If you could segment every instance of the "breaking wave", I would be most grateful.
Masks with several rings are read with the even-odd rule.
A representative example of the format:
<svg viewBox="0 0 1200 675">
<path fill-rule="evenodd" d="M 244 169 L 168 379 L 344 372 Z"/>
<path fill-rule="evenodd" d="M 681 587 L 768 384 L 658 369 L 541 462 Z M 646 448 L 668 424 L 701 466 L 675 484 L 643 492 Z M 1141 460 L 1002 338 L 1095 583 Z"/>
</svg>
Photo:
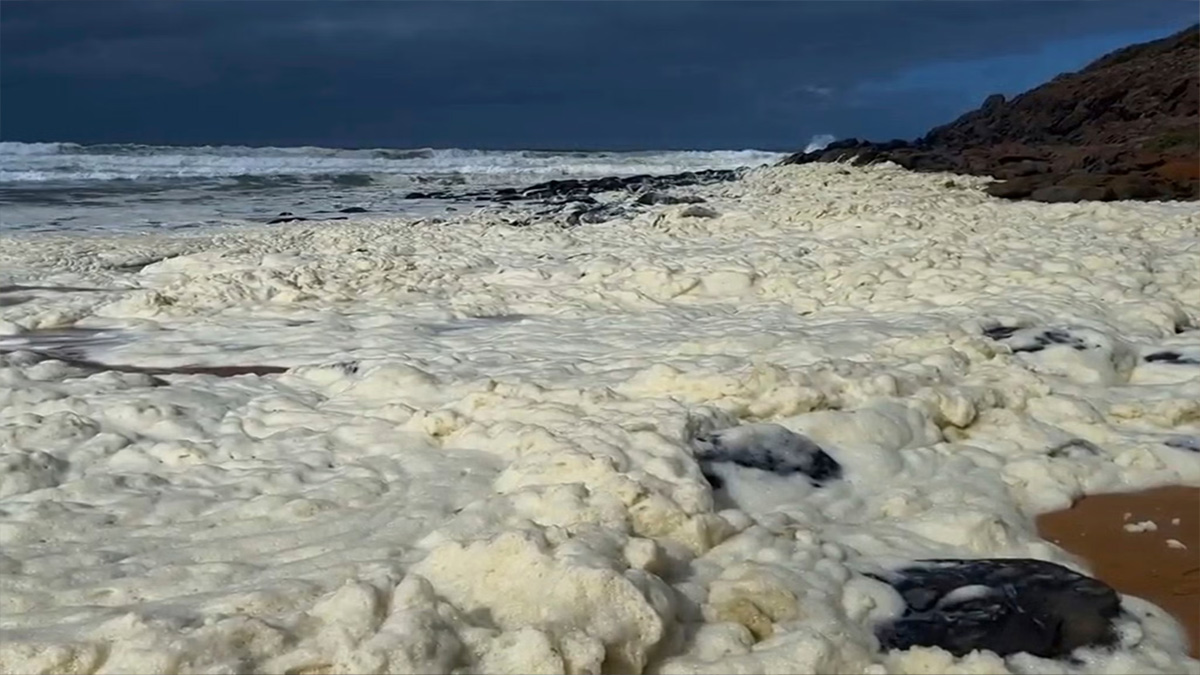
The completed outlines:
<svg viewBox="0 0 1200 675">
<path fill-rule="evenodd" d="M 783 154 L 756 150 L 720 151 L 648 151 L 626 152 L 546 151 L 500 151 L 457 149 L 342 149 L 311 147 L 157 146 L 130 144 L 100 144 L 0 142 L 0 182 L 16 183 L 224 178 L 242 179 L 259 176 L 353 176 L 506 175 L 530 179 L 664 173 L 761 165 L 778 160 Z"/>
</svg>

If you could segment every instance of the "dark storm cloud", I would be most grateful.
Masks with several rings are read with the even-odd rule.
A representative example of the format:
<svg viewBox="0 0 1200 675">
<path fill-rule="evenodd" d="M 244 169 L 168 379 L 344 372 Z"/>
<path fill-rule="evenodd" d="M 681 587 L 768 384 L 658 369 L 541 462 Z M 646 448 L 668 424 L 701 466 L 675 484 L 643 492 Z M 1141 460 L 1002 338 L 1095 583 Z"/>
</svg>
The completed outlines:
<svg viewBox="0 0 1200 675">
<path fill-rule="evenodd" d="M 791 147 L 820 131 L 844 135 L 915 135 L 963 107 L 961 96 L 865 87 L 932 64 L 1036 52 L 1049 42 L 1142 30 L 1169 32 L 1196 20 L 1194 2 L 1152 0 L 883 2 L 639 2 L 562 0 L 537 2 L 388 2 L 334 1 L 138 2 L 5 2 L 0 9 L 0 138 L 135 142 L 497 147 Z"/>
</svg>

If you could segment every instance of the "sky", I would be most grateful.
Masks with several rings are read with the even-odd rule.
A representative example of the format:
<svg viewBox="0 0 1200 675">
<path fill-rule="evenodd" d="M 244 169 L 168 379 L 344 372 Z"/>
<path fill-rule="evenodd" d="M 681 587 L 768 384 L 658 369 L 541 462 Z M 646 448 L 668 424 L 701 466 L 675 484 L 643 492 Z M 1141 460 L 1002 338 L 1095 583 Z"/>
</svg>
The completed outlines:
<svg viewBox="0 0 1200 675">
<path fill-rule="evenodd" d="M 1199 20 L 1195 0 L 839 0 L 807 1 L 571 0 L 300 0 L 7 0 L 0 4 L 0 140 L 208 145 L 522 149 L 797 149 L 819 134 L 880 140 L 915 137 L 977 106 L 991 93 L 1017 94 L 1122 46 L 1169 35 Z"/>
</svg>

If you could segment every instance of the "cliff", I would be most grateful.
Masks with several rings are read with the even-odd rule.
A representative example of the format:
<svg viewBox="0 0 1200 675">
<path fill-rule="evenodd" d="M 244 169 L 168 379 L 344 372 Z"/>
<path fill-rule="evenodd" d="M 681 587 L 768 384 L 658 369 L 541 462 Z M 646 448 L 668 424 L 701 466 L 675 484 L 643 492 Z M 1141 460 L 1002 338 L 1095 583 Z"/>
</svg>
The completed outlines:
<svg viewBox="0 0 1200 675">
<path fill-rule="evenodd" d="M 1166 38 L 1117 50 L 1076 72 L 1064 74 L 1011 100 L 993 94 L 978 108 L 916 140 L 875 143 L 855 139 L 840 141 L 814 153 L 796 153 L 783 160 L 784 164 L 849 160 L 856 164 L 889 160 L 914 171 L 941 171 L 992 176 L 1003 180 L 986 188 L 992 196 L 1048 202 L 1121 199 L 1164 200 L 1200 198 L 1200 24 Z"/>
</svg>

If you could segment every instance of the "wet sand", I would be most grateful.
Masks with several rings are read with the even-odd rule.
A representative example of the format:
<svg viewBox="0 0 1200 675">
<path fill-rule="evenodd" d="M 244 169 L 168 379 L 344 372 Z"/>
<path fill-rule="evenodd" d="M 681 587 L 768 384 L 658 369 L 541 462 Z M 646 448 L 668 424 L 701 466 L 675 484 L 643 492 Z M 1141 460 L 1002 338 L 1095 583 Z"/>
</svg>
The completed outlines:
<svg viewBox="0 0 1200 675">
<path fill-rule="evenodd" d="M 1042 515 L 1037 520 L 1039 531 L 1044 538 L 1087 560 L 1094 575 L 1123 593 L 1146 599 L 1169 612 L 1184 624 L 1191 642 L 1191 654 L 1200 658 L 1200 488 L 1173 486 L 1140 492 L 1108 494 L 1084 497 L 1068 509 Z"/>
<path fill-rule="evenodd" d="M 41 352 L 33 352 L 45 358 L 60 361 L 70 366 L 80 368 L 93 373 L 109 371 L 155 375 L 211 375 L 219 377 L 233 377 L 243 375 L 264 375 L 285 373 L 288 369 L 286 367 L 269 365 L 233 365 L 217 366 L 189 365 L 173 367 L 153 367 L 128 364 L 111 364 L 57 354 Z M 1 354 L 7 350 L 0 349 Z"/>
<path fill-rule="evenodd" d="M 279 374 L 287 371 L 286 367 L 262 364 L 210 366 L 200 365 L 188 365 L 172 367 L 157 367 L 134 364 L 115 364 L 96 361 L 86 357 L 87 347 L 127 339 L 116 331 L 71 327 L 34 330 L 19 335 L 21 342 L 8 347 L 0 340 L 0 354 L 21 351 L 31 352 L 44 359 L 57 360 L 92 373 L 108 371 L 154 375 L 213 375 L 219 377 L 231 377 L 243 375 L 258 375 Z M 0 292 L 16 288 L 28 289 L 37 287 L 0 286 Z"/>
</svg>

